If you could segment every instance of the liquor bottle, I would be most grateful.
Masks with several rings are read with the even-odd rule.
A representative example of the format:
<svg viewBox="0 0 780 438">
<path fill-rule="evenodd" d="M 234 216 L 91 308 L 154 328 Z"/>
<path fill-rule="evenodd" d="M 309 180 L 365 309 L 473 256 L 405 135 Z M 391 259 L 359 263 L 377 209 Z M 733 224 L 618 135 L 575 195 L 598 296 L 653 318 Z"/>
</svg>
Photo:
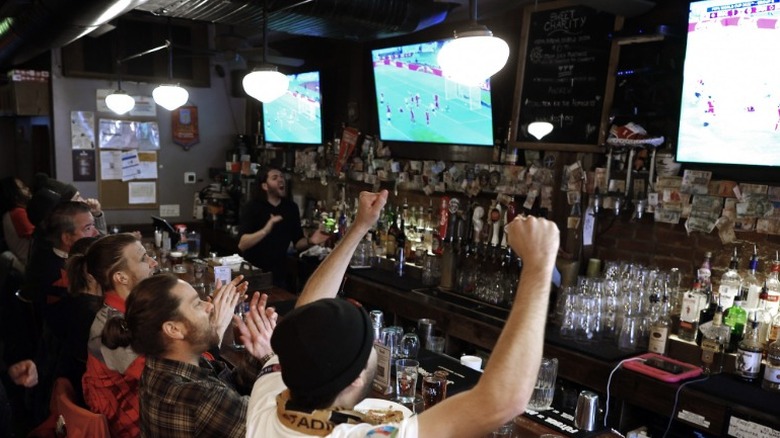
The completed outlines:
<svg viewBox="0 0 780 438">
<path fill-rule="evenodd" d="M 761 387 L 766 390 L 776 392 L 780 392 L 780 341 L 775 341 L 769 345 L 767 351 L 766 364 Z"/>
<path fill-rule="evenodd" d="M 769 343 L 769 333 L 772 323 L 772 318 L 770 314 L 766 309 L 766 300 L 767 294 L 766 287 L 764 286 L 759 296 L 759 303 L 758 308 L 755 312 L 756 318 L 758 322 L 759 339 L 764 349 L 765 353 Z"/>
<path fill-rule="evenodd" d="M 731 332 L 727 348 L 727 352 L 735 352 L 739 343 L 742 338 L 747 320 L 747 311 L 742 307 L 743 297 L 739 293 L 735 298 L 732 306 L 726 311 L 724 319 L 725 324 L 730 327 Z"/>
<path fill-rule="evenodd" d="M 699 314 L 699 326 L 700 328 L 706 324 L 712 322 L 716 311 L 719 306 L 718 301 L 718 297 L 712 295 L 708 297 L 707 303 L 702 309 Z M 698 345 L 702 345 L 703 338 L 703 334 L 701 328 L 696 334 L 696 342 Z"/>
<path fill-rule="evenodd" d="M 670 315 L 670 304 L 668 294 L 664 294 L 661 300 L 662 302 L 660 313 L 658 317 L 651 327 L 649 340 L 648 351 L 659 354 L 665 355 L 667 350 L 669 333 L 672 327 L 672 323 Z"/>
<path fill-rule="evenodd" d="M 398 247 L 397 242 L 397 237 L 399 233 L 399 230 L 397 222 L 397 213 L 398 209 L 396 207 L 396 214 L 393 213 L 392 208 L 388 208 L 388 217 L 387 221 L 388 227 L 386 243 L 386 254 L 396 256 Z"/>
<path fill-rule="evenodd" d="M 767 301 L 767 309 L 773 317 L 777 314 L 780 307 L 780 280 L 779 276 L 780 272 L 780 260 L 776 252 L 776 257 L 772 264 L 770 273 L 766 279 L 766 286 L 768 294 Z"/>
<path fill-rule="evenodd" d="M 738 272 L 738 263 L 737 250 L 735 246 L 728 270 L 722 275 L 719 288 L 720 303 L 723 308 L 726 309 L 730 308 L 734 302 L 734 298 L 739 294 L 741 286 L 742 279 Z"/>
<path fill-rule="evenodd" d="M 712 292 L 711 277 L 711 264 L 712 254 L 709 250 L 705 254 L 704 259 L 700 267 L 697 271 L 697 278 L 700 283 L 701 288 L 702 292 L 710 296 Z"/>
<path fill-rule="evenodd" d="M 681 310 L 678 333 L 678 337 L 687 341 L 695 341 L 698 330 L 700 311 L 704 309 L 707 304 L 707 296 L 701 290 L 700 283 L 696 281 L 692 289 L 683 294 Z"/>
<path fill-rule="evenodd" d="M 752 311 L 758 308 L 759 294 L 761 293 L 762 283 L 758 277 L 757 271 L 758 267 L 758 258 L 756 245 L 754 245 L 753 253 L 750 260 L 748 269 L 743 278 L 741 289 L 741 294 L 744 300 L 743 307 L 748 311 Z"/>
<path fill-rule="evenodd" d="M 759 377 L 762 358 L 762 347 L 758 337 L 758 321 L 754 319 L 750 320 L 751 329 L 746 331 L 745 335 L 738 345 L 736 361 L 736 374 L 743 380 L 749 382 L 753 382 Z"/>
<path fill-rule="evenodd" d="M 448 225 L 450 220 L 449 215 L 450 215 L 449 208 L 449 198 L 446 196 L 442 196 L 439 211 L 439 219 L 437 228 L 434 230 L 433 251 L 435 254 L 440 255 L 443 253 L 443 248 L 442 243 L 444 239 L 446 239 L 448 231 Z"/>
<path fill-rule="evenodd" d="M 776 313 L 772 318 L 771 326 L 769 331 L 768 340 L 770 344 L 776 342 L 780 337 L 780 313 Z"/>
<path fill-rule="evenodd" d="M 722 319 L 723 315 L 721 306 L 717 306 L 711 324 L 707 327 L 701 327 L 704 333 L 701 345 L 702 351 L 702 361 L 705 372 L 710 373 L 718 373 L 722 371 L 723 353 L 730 334 L 730 329 L 722 324 Z"/>
<path fill-rule="evenodd" d="M 400 224 L 398 227 L 398 232 L 396 236 L 396 245 L 397 245 L 395 261 L 396 272 L 399 276 L 403 276 L 406 261 L 409 256 L 405 226 L 404 217 L 400 215 Z"/>
</svg>

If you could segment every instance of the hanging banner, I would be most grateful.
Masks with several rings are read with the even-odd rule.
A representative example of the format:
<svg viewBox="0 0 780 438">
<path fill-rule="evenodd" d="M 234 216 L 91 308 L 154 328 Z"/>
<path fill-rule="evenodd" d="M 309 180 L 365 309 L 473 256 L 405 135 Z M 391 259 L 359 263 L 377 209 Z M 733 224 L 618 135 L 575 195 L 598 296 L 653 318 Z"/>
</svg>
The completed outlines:
<svg viewBox="0 0 780 438">
<path fill-rule="evenodd" d="M 197 106 L 192 105 L 183 106 L 171 112 L 172 118 L 172 141 L 176 144 L 180 145 L 185 151 L 199 142 L 198 113 Z"/>
</svg>

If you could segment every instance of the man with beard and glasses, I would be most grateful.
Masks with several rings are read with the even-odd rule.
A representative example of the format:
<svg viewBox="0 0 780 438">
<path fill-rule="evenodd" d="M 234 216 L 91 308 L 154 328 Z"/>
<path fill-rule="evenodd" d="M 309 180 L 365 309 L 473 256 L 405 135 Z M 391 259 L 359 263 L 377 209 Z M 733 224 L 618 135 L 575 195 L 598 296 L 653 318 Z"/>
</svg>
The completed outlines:
<svg viewBox="0 0 780 438">
<path fill-rule="evenodd" d="M 309 238 L 305 237 L 301 225 L 299 206 L 287 198 L 286 183 L 284 176 L 280 169 L 270 166 L 261 170 L 257 176 L 260 190 L 256 194 L 255 198 L 244 205 L 241 210 L 239 230 L 240 239 L 238 245 L 245 259 L 255 266 L 273 273 L 273 281 L 275 285 L 290 290 L 291 283 L 287 278 L 287 251 L 291 243 L 298 252 L 311 246 L 324 243 L 329 236 L 317 230 Z"/>
<path fill-rule="evenodd" d="M 308 281 L 293 310 L 285 315 L 273 332 L 271 345 L 277 356 L 269 361 L 268 372 L 259 377 L 251 395 L 248 414 L 247 436 L 283 438 L 290 437 L 325 436 L 337 438 L 384 436 L 400 438 L 475 437 L 483 436 L 523 413 L 532 393 L 542 356 L 544 333 L 552 273 L 559 243 L 559 232 L 555 223 L 539 218 L 519 216 L 506 225 L 508 243 L 524 262 L 513 307 L 479 381 L 473 388 L 450 397 L 421 413 L 401 421 L 378 425 L 367 424 L 363 415 L 352 410 L 366 395 L 376 372 L 377 363 L 371 319 L 366 311 L 336 296 L 354 250 L 377 219 L 387 199 L 387 190 L 379 193 L 361 192 L 359 199 L 357 218 L 334 250 L 320 265 Z"/>
<path fill-rule="evenodd" d="M 119 316 L 109 321 L 104 332 L 104 341 L 117 346 L 131 346 L 136 353 L 145 355 L 146 363 L 141 377 L 139 393 L 141 435 L 149 437 L 245 437 L 248 395 L 263 366 L 273 355 L 270 345 L 270 336 L 276 324 L 277 315 L 273 308 L 266 309 L 267 295 L 254 292 L 245 323 L 235 316 L 234 323 L 238 325 L 246 353 L 241 364 L 232 369 L 222 361 L 206 358 L 204 353 L 219 345 L 221 337 L 233 317 L 233 309 L 243 295 L 232 283 L 213 299 L 216 305 L 201 299 L 195 290 L 187 283 L 170 274 L 161 274 L 142 281 L 131 292 L 126 302 L 126 311 L 124 317 Z"/>
</svg>

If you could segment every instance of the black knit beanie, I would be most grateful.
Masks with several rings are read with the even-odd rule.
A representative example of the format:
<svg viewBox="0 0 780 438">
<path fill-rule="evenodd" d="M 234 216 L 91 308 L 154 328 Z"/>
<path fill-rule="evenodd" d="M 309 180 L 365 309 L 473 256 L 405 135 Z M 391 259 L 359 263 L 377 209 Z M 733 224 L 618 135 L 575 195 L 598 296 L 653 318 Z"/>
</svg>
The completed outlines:
<svg viewBox="0 0 780 438">
<path fill-rule="evenodd" d="M 279 357 L 284 384 L 294 393 L 305 393 L 315 396 L 338 393 L 354 381 L 366 366 L 373 344 L 373 333 L 371 319 L 366 311 L 342 299 L 322 299 L 297 308 L 285 315 L 274 331 L 271 341 L 272 348 Z"/>
<path fill-rule="evenodd" d="M 78 190 L 75 186 L 49 177 L 44 173 L 35 173 L 34 180 L 34 187 L 35 191 L 41 188 L 46 188 L 60 195 L 63 201 L 70 201 L 77 194 Z"/>
</svg>

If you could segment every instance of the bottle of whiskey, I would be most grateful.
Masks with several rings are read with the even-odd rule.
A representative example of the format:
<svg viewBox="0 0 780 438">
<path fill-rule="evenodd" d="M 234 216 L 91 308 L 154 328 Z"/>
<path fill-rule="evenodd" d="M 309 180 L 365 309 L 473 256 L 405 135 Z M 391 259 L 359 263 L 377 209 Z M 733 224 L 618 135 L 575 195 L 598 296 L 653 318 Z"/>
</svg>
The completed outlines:
<svg viewBox="0 0 780 438">
<path fill-rule="evenodd" d="M 705 373 L 720 373 L 723 368 L 723 354 L 725 346 L 729 339 L 730 333 L 729 327 L 722 324 L 723 313 L 721 306 L 717 306 L 711 324 L 706 327 L 702 327 L 703 337 L 701 346 L 702 350 L 702 362 Z"/>
<path fill-rule="evenodd" d="M 751 329 L 746 331 L 745 335 L 739 343 L 736 360 L 736 373 L 743 381 L 752 382 L 759 378 L 762 358 L 762 347 L 758 337 L 759 333 L 758 328 L 758 321 L 754 318 L 750 321 Z"/>
<path fill-rule="evenodd" d="M 668 338 L 672 327 L 672 323 L 670 315 L 670 304 L 668 295 L 664 294 L 661 299 L 662 304 L 661 305 L 660 313 L 657 319 L 653 324 L 651 328 L 649 340 L 648 351 L 659 354 L 666 355 L 668 343 Z"/>
</svg>

